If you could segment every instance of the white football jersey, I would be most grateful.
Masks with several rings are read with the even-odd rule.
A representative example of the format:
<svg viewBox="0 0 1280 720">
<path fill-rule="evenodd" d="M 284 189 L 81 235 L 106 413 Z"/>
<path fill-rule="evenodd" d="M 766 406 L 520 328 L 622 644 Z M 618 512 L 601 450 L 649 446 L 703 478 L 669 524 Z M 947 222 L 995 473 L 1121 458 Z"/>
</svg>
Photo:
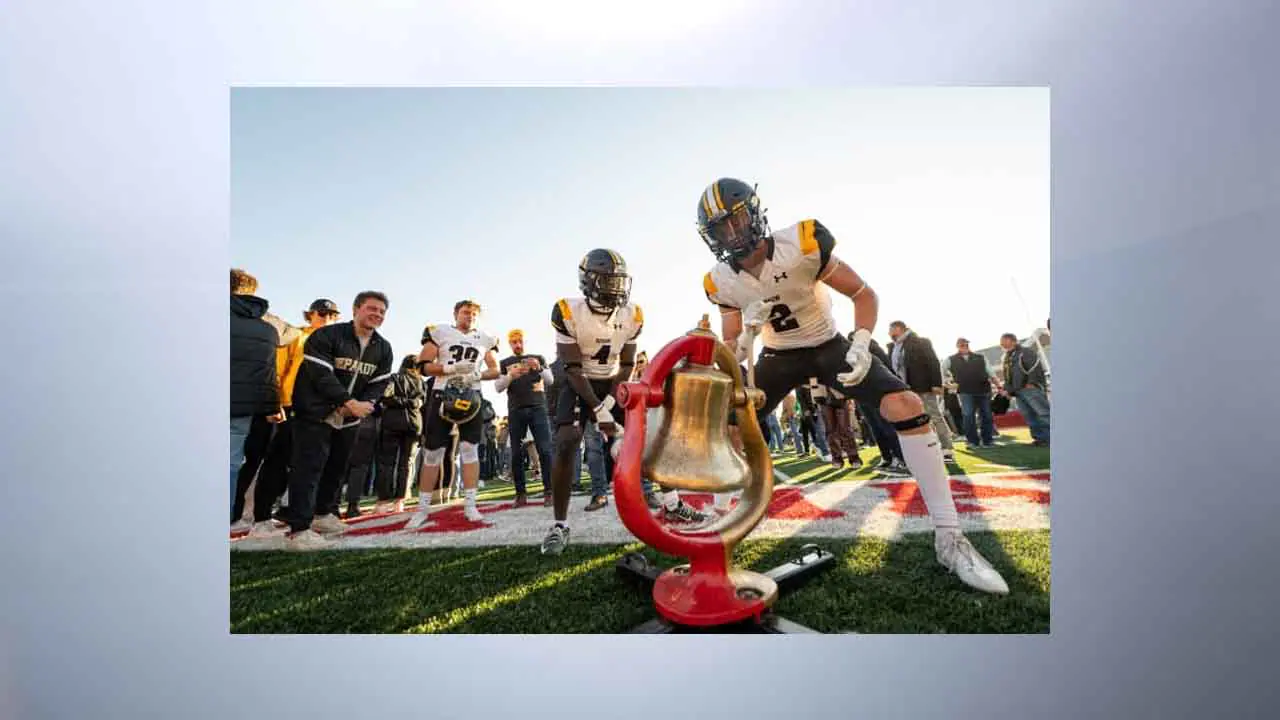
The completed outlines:
<svg viewBox="0 0 1280 720">
<path fill-rule="evenodd" d="M 497 339 L 475 328 L 465 332 L 452 325 L 429 325 L 423 330 L 422 342 L 424 346 L 428 341 L 438 346 L 437 362 L 448 365 L 467 361 L 474 362 L 478 367 L 485 368 L 484 359 L 487 352 L 499 349 Z M 473 377 L 469 382 L 470 387 L 479 387 L 480 381 Z M 444 380 L 437 380 L 434 387 L 441 390 L 444 386 Z"/>
<path fill-rule="evenodd" d="M 758 278 L 745 270 L 738 271 L 726 263 L 718 263 L 704 278 L 704 291 L 710 301 L 726 308 L 744 309 L 754 302 L 762 300 L 772 306 L 768 321 L 763 326 L 761 336 L 764 347 L 772 349 L 786 349 L 814 347 L 828 341 L 839 332 L 832 314 L 831 299 L 827 287 L 817 279 L 827 272 L 835 239 L 818 221 L 810 219 L 774 232 L 768 241 L 770 249 Z"/>
<path fill-rule="evenodd" d="M 556 342 L 562 344 L 577 344 L 583 355 L 583 374 L 590 379 L 606 379 L 614 377 L 619 371 L 622 350 L 625 345 L 634 343 L 643 328 L 643 314 L 639 306 L 630 302 L 608 315 L 601 315 L 591 311 L 585 298 L 559 299 L 552 311 L 552 324 L 556 331 Z"/>
</svg>

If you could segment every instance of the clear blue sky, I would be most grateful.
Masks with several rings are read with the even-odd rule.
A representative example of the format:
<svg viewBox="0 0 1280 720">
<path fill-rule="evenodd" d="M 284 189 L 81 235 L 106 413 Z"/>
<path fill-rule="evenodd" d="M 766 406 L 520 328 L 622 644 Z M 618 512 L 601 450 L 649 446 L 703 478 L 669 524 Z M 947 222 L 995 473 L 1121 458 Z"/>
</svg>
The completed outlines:
<svg viewBox="0 0 1280 720">
<path fill-rule="evenodd" d="M 634 278 L 633 297 L 646 311 L 641 347 L 651 352 L 694 326 L 705 311 L 719 322 L 700 285 L 713 260 L 695 231 L 695 206 L 705 185 L 720 175 L 756 182 L 775 230 L 811 216 L 821 220 L 837 238 L 836 252 L 881 294 L 881 316 L 875 334 L 883 343 L 889 320 L 903 319 L 949 354 L 959 334 L 981 347 L 995 343 L 1004 330 L 1026 335 L 1049 315 L 1049 98 L 1045 89 L 971 89 L 797 90 L 565 88 L 235 89 L 232 98 L 232 265 L 256 274 L 273 311 L 297 325 L 311 300 L 330 296 L 350 318 L 350 302 L 361 289 L 382 289 L 392 302 L 382 331 L 399 355 L 416 352 L 423 325 L 450 322 L 453 302 L 468 296 L 484 305 L 480 326 L 503 339 L 512 326 L 525 330 L 527 351 L 555 355 L 549 316 L 556 299 L 577 294 L 576 262 L 592 247 L 609 247 L 626 258 Z M 834 307 L 843 330 L 852 330 L 853 304 L 837 296 Z M 1024 311 L 1010 281 L 1014 276 L 1029 309 Z"/>
</svg>

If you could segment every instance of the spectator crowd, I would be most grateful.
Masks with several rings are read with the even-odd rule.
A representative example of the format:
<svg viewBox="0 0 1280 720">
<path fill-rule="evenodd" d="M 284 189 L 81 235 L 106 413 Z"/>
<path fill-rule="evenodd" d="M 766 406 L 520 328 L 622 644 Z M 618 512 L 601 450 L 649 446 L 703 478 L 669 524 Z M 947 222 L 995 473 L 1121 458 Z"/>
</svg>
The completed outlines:
<svg viewBox="0 0 1280 720">
<path fill-rule="evenodd" d="M 287 537 L 287 546 L 296 549 L 323 547 L 327 537 L 346 532 L 345 520 L 362 515 L 361 500 L 374 498 L 373 513 L 403 513 L 422 470 L 425 416 L 436 378 L 420 375 L 417 351 L 396 357 L 390 343 L 377 332 L 390 308 L 389 297 L 378 291 L 359 292 L 350 306 L 351 319 L 343 321 L 343 308 L 329 298 L 316 299 L 301 315 L 303 323 L 297 327 L 270 312 L 253 275 L 235 268 L 230 273 L 230 498 L 232 527 L 255 537 Z M 1034 446 L 1049 447 L 1050 408 L 1047 333 L 1022 341 L 1012 332 L 1000 337 L 1000 363 L 991 363 L 963 337 L 955 342 L 956 353 L 940 360 L 930 341 L 899 320 L 889 324 L 887 347 L 872 341 L 870 350 L 920 397 L 950 464 L 959 438 L 970 448 L 992 448 L 998 437 L 993 416 L 1009 411 L 1011 399 L 1028 425 Z M 482 400 L 483 436 L 479 446 L 480 484 L 510 481 L 519 507 L 529 503 L 529 483 L 549 478 L 552 449 L 553 386 L 565 382 L 563 366 L 525 348 L 523 331 L 514 328 L 504 336 L 511 352 L 499 362 L 501 373 L 492 387 L 505 398 L 503 414 L 488 397 Z M 817 457 L 836 468 L 863 468 L 859 448 L 874 447 L 879 451 L 878 473 L 908 474 L 896 433 L 875 407 L 858 403 L 813 380 L 788 396 L 763 427 L 771 452 Z M 590 498 L 583 509 L 594 512 L 609 505 L 612 462 L 599 429 L 589 423 L 578 453 L 575 493 Z M 461 472 L 456 426 L 444 454 L 431 504 L 447 504 L 461 495 Z M 653 509 L 662 505 L 646 480 L 645 499 Z M 633 379 L 643 372 L 648 357 L 638 354 Z M 540 499 L 550 505 L 549 481 Z M 705 315 L 698 326 L 710 329 Z"/>
</svg>

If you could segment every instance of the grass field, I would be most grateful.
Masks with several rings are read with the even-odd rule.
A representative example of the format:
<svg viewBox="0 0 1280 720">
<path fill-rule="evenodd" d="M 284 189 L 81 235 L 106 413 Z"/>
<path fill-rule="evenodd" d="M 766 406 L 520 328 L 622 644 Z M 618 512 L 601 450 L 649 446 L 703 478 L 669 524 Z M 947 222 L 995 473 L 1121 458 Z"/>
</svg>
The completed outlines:
<svg viewBox="0 0 1280 720">
<path fill-rule="evenodd" d="M 230 621 L 232 633 L 620 633 L 654 616 L 650 597 L 618 579 L 613 563 L 627 551 L 642 550 L 654 563 L 668 567 L 682 562 L 636 545 L 572 545 L 559 557 L 542 557 L 535 546 L 512 547 L 350 550 L 317 553 L 231 552 Z M 895 633 L 1042 633 L 1049 632 L 1050 533 L 1042 530 L 969 533 L 972 542 L 1003 572 L 1012 592 L 998 598 L 969 590 L 935 563 L 931 533 L 912 535 L 890 542 L 875 538 L 820 539 L 819 545 L 837 556 L 837 565 L 800 590 L 782 596 L 775 609 L 785 617 L 824 632 Z M 1012 444 L 968 453 L 960 443 L 953 474 L 994 472 L 1002 468 L 1047 469 L 1049 450 Z M 763 571 L 789 560 L 809 539 L 799 537 L 782 540 L 747 540 L 735 553 L 738 565 Z M 774 462 L 795 483 L 831 482 L 872 477 L 872 470 L 834 473 L 822 462 L 783 454 Z M 514 494 L 509 483 L 490 484 L 480 499 L 499 500 Z M 1011 440 L 1025 441 L 1025 431 L 1004 431 Z M 864 460 L 876 461 L 875 449 L 863 451 Z"/>
</svg>

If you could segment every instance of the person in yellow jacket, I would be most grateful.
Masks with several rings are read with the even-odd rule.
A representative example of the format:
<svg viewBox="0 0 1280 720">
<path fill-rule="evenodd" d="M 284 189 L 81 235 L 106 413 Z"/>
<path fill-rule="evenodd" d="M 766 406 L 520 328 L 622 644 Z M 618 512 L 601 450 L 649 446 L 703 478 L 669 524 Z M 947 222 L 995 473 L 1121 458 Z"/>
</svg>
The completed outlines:
<svg viewBox="0 0 1280 720">
<path fill-rule="evenodd" d="M 271 516 L 272 507 L 283 495 L 287 487 L 289 465 L 292 452 L 291 420 L 292 416 L 292 394 L 297 375 L 303 359 L 303 351 L 308 337 L 316 330 L 339 321 L 341 313 L 336 303 L 328 299 L 316 299 L 303 314 L 307 323 L 290 343 L 277 350 L 277 368 L 279 379 L 281 415 L 276 418 L 278 424 L 265 460 L 255 484 L 253 510 L 254 522 L 250 532 L 250 537 L 271 537 L 285 534 L 286 528 L 275 523 Z"/>
</svg>

